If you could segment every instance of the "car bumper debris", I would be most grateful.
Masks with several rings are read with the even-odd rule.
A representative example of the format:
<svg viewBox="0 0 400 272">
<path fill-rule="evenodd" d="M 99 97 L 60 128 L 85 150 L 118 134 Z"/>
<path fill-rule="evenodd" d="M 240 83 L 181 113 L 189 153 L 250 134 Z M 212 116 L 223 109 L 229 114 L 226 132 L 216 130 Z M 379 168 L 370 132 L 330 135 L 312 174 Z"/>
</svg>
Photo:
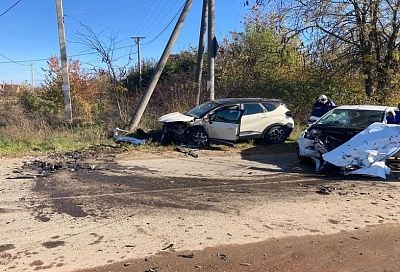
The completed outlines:
<svg viewBox="0 0 400 272">
<path fill-rule="evenodd" d="M 123 133 L 127 133 L 129 132 L 118 128 L 114 128 L 116 129 L 113 129 L 113 140 L 117 143 L 126 143 L 136 145 L 142 145 L 146 143 L 146 141 L 141 139 L 140 139 L 130 136 L 122 134 Z"/>
</svg>

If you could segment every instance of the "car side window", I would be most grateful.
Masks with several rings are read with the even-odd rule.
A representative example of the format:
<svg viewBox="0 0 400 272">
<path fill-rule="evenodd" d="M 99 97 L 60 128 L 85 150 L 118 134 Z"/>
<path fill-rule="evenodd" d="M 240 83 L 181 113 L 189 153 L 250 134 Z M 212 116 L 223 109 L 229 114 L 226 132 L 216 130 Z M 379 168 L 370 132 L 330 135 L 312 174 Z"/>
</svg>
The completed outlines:
<svg viewBox="0 0 400 272">
<path fill-rule="evenodd" d="M 265 102 L 261 104 L 266 108 L 268 112 L 273 111 L 277 108 L 277 107 L 276 103 L 269 102 Z"/>
<path fill-rule="evenodd" d="M 210 121 L 219 122 L 229 123 L 233 123 L 235 124 L 239 122 L 240 116 L 240 110 L 236 108 L 225 108 L 217 111 L 213 114 L 210 117 Z"/>
<path fill-rule="evenodd" d="M 243 104 L 244 108 L 244 115 L 250 115 L 254 114 L 263 113 L 264 111 L 260 104 L 256 103 L 250 103 L 246 104 Z"/>
</svg>

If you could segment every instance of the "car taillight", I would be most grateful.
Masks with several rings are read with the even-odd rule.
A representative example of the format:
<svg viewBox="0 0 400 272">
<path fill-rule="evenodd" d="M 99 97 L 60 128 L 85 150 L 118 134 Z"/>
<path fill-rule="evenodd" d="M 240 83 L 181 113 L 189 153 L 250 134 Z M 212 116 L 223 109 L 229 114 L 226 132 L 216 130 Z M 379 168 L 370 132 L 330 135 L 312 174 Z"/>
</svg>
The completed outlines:
<svg viewBox="0 0 400 272">
<path fill-rule="evenodd" d="M 284 114 L 288 117 L 293 117 L 291 112 L 289 111 L 288 111 Z"/>
</svg>

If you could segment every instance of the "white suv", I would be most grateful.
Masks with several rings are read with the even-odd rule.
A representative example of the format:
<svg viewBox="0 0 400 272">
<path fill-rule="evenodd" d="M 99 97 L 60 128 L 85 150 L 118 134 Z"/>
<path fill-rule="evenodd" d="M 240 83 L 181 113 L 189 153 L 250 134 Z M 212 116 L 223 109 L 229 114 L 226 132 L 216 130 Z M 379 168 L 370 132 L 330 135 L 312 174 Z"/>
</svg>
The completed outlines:
<svg viewBox="0 0 400 272">
<path fill-rule="evenodd" d="M 219 142 L 231 144 L 242 139 L 255 139 L 262 138 L 268 143 L 275 144 L 279 144 L 284 142 L 294 128 L 294 122 L 290 112 L 281 100 L 258 98 L 226 98 L 210 101 L 202 104 L 183 114 L 176 112 L 164 115 L 159 118 L 159 121 L 163 123 L 163 132 L 161 142 L 166 143 L 171 141 L 176 142 L 188 142 L 200 146 L 205 146 L 211 142 Z"/>
</svg>

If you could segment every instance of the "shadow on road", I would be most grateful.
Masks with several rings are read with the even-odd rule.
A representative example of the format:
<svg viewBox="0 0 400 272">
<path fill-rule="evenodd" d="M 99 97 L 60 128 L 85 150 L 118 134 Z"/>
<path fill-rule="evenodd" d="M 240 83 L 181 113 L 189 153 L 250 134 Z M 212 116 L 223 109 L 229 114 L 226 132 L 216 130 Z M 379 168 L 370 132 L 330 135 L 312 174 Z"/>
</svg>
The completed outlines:
<svg viewBox="0 0 400 272">
<path fill-rule="evenodd" d="M 296 143 L 285 143 L 278 145 L 258 145 L 241 151 L 241 157 L 245 160 L 257 162 L 261 164 L 259 167 L 253 167 L 249 168 L 255 170 L 268 172 L 272 173 L 277 172 L 294 173 L 311 174 L 315 175 L 315 166 L 311 163 L 301 163 L 297 157 L 296 150 Z"/>
</svg>

